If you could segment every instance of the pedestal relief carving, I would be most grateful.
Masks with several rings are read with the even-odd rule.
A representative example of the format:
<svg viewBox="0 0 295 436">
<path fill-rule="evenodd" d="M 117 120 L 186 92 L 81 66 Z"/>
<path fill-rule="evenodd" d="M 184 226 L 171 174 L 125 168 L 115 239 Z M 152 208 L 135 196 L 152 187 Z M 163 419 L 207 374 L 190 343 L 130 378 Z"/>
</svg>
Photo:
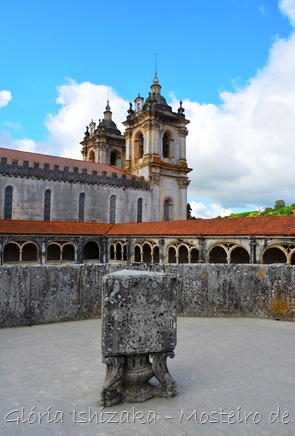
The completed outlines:
<svg viewBox="0 0 295 436">
<path fill-rule="evenodd" d="M 154 397 L 173 397 L 176 393 L 176 384 L 169 372 L 167 366 L 167 357 L 174 357 L 174 351 L 176 344 L 176 289 L 174 276 L 162 273 L 124 270 L 105 276 L 104 280 L 102 304 L 102 346 L 103 362 L 107 365 L 105 383 L 101 392 L 101 401 L 104 406 L 111 406 L 122 401 L 131 402 L 142 402 Z M 148 382 L 154 376 L 157 380 L 159 385 L 154 386 Z"/>
</svg>

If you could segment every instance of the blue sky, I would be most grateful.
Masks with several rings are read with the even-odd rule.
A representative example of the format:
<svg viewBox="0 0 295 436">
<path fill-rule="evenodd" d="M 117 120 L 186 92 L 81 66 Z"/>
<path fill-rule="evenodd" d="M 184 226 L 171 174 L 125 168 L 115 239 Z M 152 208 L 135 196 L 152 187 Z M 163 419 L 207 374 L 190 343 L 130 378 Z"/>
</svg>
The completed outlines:
<svg viewBox="0 0 295 436">
<path fill-rule="evenodd" d="M 294 160 L 295 116 L 294 95 L 295 70 L 294 41 L 295 0 L 216 0 L 158 1 L 140 2 L 136 1 L 64 0 L 1 0 L 0 48 L 0 146 L 80 158 L 80 145 L 86 124 L 101 117 L 109 91 L 113 117 L 123 131 L 120 123 L 125 118 L 128 105 L 138 95 L 147 96 L 155 68 L 155 52 L 157 56 L 158 73 L 163 93 L 169 102 L 177 107 L 178 101 L 183 100 L 187 116 L 190 120 L 188 143 L 188 160 L 192 169 L 189 196 L 196 216 L 209 217 L 233 211 L 269 206 L 282 197 L 287 202 L 295 202 L 295 182 L 291 176 Z"/>
</svg>

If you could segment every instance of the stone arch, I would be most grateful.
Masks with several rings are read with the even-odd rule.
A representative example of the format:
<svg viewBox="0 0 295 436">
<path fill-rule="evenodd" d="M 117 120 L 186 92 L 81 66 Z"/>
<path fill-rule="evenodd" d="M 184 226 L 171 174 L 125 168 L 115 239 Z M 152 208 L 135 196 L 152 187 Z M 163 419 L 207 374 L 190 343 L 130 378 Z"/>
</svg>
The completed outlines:
<svg viewBox="0 0 295 436">
<path fill-rule="evenodd" d="M 152 263 L 152 249 L 151 245 L 147 242 L 145 242 L 142 247 L 143 262 L 148 264 L 151 263 Z"/>
<path fill-rule="evenodd" d="M 174 246 L 170 246 L 168 249 L 168 263 L 177 263 L 176 248 Z"/>
<path fill-rule="evenodd" d="M 83 249 L 83 261 L 91 261 L 95 260 L 96 261 L 100 259 L 100 251 L 99 244 L 95 241 L 90 241 L 92 240 L 85 242 Z"/>
<path fill-rule="evenodd" d="M 240 246 L 233 246 L 229 251 L 230 259 L 230 263 L 235 264 L 244 264 L 244 263 L 248 264 L 250 261 L 250 257 L 248 251 L 244 248 Z"/>
<path fill-rule="evenodd" d="M 263 255 L 263 262 L 264 264 L 268 264 L 287 263 L 287 254 L 283 247 L 279 246 L 274 246 L 266 249 Z"/>
<path fill-rule="evenodd" d="M 8 263 L 19 262 L 20 260 L 20 246 L 17 242 L 13 241 L 10 241 L 6 243 L 3 250 L 3 263 Z"/>
<path fill-rule="evenodd" d="M 171 197 L 168 197 L 164 199 L 163 206 L 163 217 L 164 221 L 168 221 L 173 220 L 173 213 L 174 215 L 173 208 L 173 201 Z"/>
<path fill-rule="evenodd" d="M 193 248 L 190 249 L 190 254 L 189 252 L 190 258 L 190 263 L 198 263 L 199 259 L 199 251 L 198 249 L 193 247 Z"/>
<path fill-rule="evenodd" d="M 227 263 L 227 252 L 226 248 L 222 245 L 216 245 L 210 250 L 209 255 L 209 262 L 212 263 Z"/>
<path fill-rule="evenodd" d="M 65 261 L 74 261 L 75 259 L 75 245 L 71 242 L 67 242 L 63 244 L 62 245 L 62 260 Z"/>
<path fill-rule="evenodd" d="M 182 244 L 178 246 L 178 263 L 189 263 L 189 261 L 188 257 L 189 251 L 186 245 Z"/>
<path fill-rule="evenodd" d="M 156 245 L 153 247 L 152 254 L 153 263 L 158 264 L 159 262 L 159 246 Z"/>
<path fill-rule="evenodd" d="M 23 243 L 21 250 L 22 254 L 22 262 L 37 262 L 38 260 L 38 248 L 36 244 L 30 241 Z"/>
<path fill-rule="evenodd" d="M 136 245 L 134 249 L 134 262 L 139 263 L 141 263 L 142 259 L 141 261 L 141 247 L 138 245 Z"/>
<path fill-rule="evenodd" d="M 116 149 L 112 149 L 110 153 L 110 165 L 112 165 L 121 168 L 122 164 L 122 158 L 121 153 Z"/>
<path fill-rule="evenodd" d="M 56 242 L 52 242 L 48 244 L 46 252 L 46 257 L 47 261 L 60 261 L 61 259 L 61 244 L 60 244 Z"/>
<path fill-rule="evenodd" d="M 289 262 L 291 265 L 295 265 L 295 248 L 291 250 L 289 254 Z"/>
</svg>

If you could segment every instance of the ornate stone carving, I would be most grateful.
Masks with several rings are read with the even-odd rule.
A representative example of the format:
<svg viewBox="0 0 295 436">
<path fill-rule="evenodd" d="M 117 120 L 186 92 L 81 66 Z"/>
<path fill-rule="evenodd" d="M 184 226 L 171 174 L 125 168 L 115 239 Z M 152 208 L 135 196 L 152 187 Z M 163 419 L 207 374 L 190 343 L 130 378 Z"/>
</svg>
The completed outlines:
<svg viewBox="0 0 295 436">
<path fill-rule="evenodd" d="M 150 182 L 157 184 L 158 185 L 159 185 L 161 177 L 160 174 L 154 173 L 153 173 L 149 176 Z"/>
<path fill-rule="evenodd" d="M 105 276 L 104 281 L 102 301 L 102 346 L 103 362 L 107 364 L 106 377 L 101 394 L 101 403 L 106 406 L 111 406 L 122 401 L 131 402 L 140 402 L 145 401 L 155 396 L 162 397 L 173 397 L 176 393 L 176 384 L 169 372 L 167 366 L 167 357 L 174 357 L 174 349 L 176 345 L 176 277 L 167 274 L 124 270 Z M 160 384 L 154 386 L 148 382 L 154 376 Z"/>
<path fill-rule="evenodd" d="M 188 178 L 184 177 L 178 177 L 177 180 L 178 184 L 180 188 L 184 188 L 183 189 L 188 187 L 191 181 Z"/>
</svg>

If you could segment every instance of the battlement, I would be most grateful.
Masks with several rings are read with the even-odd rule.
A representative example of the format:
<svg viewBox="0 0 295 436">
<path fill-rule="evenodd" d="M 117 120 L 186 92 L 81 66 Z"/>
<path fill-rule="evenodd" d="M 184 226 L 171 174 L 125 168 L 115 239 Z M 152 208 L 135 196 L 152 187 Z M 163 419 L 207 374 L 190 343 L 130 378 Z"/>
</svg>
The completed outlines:
<svg viewBox="0 0 295 436">
<path fill-rule="evenodd" d="M 59 165 L 54 165 L 52 169 L 49 163 L 45 163 L 41 166 L 37 161 L 31 167 L 28 160 L 23 160 L 20 166 L 17 159 L 13 159 L 11 163 L 7 163 L 8 159 L 5 157 L 1 157 L 0 164 L 0 173 L 6 176 L 10 176 L 40 179 L 44 179 L 56 181 L 62 181 L 72 183 L 82 183 L 94 185 L 104 185 L 129 188 L 134 189 L 138 189 L 149 190 L 149 182 L 145 181 L 144 177 L 138 178 L 134 176 L 128 176 L 123 173 L 121 177 L 114 171 L 110 177 L 105 170 L 100 173 L 94 170 L 89 174 L 87 168 L 83 168 L 80 172 L 78 167 L 73 167 L 73 171 L 69 171 L 69 167 L 65 166 L 61 170 Z"/>
</svg>

